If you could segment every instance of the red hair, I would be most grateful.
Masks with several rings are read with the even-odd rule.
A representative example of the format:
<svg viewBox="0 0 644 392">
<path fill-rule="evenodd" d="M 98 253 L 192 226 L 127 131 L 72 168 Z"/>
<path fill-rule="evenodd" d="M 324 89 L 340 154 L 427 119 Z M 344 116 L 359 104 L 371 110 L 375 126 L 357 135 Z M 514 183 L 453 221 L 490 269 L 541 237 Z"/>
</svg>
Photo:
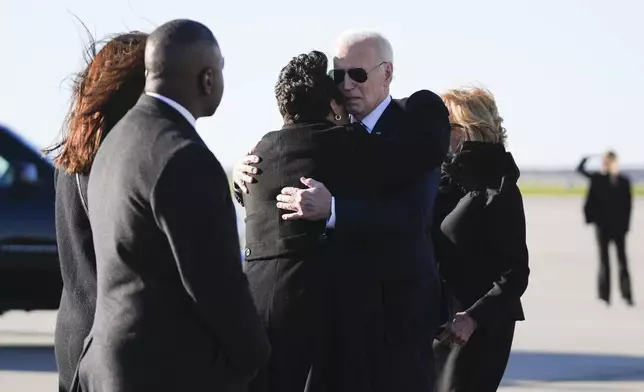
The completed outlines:
<svg viewBox="0 0 644 392">
<path fill-rule="evenodd" d="M 143 92 L 145 81 L 144 53 L 147 34 L 136 31 L 118 35 L 106 43 L 100 51 L 96 53 L 97 42 L 92 42 L 88 50 L 89 58 L 87 67 L 74 78 L 71 103 L 63 129 L 63 141 L 45 152 L 60 151 L 54 159 L 57 166 L 69 173 L 88 173 L 100 144 L 107 133 L 134 105 Z"/>
</svg>

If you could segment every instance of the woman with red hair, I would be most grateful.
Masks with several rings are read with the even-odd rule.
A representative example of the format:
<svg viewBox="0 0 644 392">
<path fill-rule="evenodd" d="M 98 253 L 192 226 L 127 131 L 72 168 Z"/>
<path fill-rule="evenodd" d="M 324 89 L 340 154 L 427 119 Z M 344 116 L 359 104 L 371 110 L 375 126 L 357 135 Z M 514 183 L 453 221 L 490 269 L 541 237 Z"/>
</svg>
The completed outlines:
<svg viewBox="0 0 644 392">
<path fill-rule="evenodd" d="M 83 342 L 92 327 L 96 301 L 96 262 L 90 224 L 87 214 L 86 190 L 91 166 L 102 140 L 111 129 L 137 101 L 143 91 L 145 80 L 144 51 L 147 34 L 139 32 L 130 32 L 114 36 L 96 53 L 99 43 L 92 40 L 88 52 L 88 65 L 74 79 L 71 105 L 63 129 L 62 141 L 45 152 L 55 152 L 56 174 L 55 182 L 56 186 L 55 211 L 57 243 L 63 283 L 63 289 L 57 319 L 55 337 L 55 352 L 59 375 L 59 392 L 69 391 L 83 346 Z"/>
</svg>

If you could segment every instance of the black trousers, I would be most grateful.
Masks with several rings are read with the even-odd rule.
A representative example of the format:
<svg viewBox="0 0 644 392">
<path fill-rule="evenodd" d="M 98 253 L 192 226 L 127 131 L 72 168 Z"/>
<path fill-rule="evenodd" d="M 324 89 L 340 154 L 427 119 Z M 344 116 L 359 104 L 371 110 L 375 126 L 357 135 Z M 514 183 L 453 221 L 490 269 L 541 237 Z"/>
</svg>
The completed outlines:
<svg viewBox="0 0 644 392">
<path fill-rule="evenodd" d="M 607 230 L 597 226 L 596 233 L 600 256 L 600 263 L 598 281 L 598 293 L 600 299 L 610 303 L 611 281 L 611 271 L 609 257 L 609 244 L 614 243 L 616 247 L 619 270 L 619 283 L 622 296 L 627 302 L 632 303 L 632 297 L 630 277 L 627 261 L 625 239 L 626 233 L 615 234 Z"/>
<path fill-rule="evenodd" d="M 432 392 L 435 380 L 432 344 L 439 322 L 440 287 L 434 261 L 426 255 L 430 253 L 425 242 L 410 242 L 410 255 L 379 254 L 362 245 L 358 246 L 350 240 L 346 242 L 339 242 L 337 257 L 332 258 L 335 267 L 334 280 L 335 284 L 333 352 L 335 383 L 334 392 Z"/>
<path fill-rule="evenodd" d="M 433 347 L 436 362 L 437 376 L 437 385 L 436 392 L 493 392 L 497 390 L 505 372 L 511 350 L 515 327 L 515 321 L 504 321 L 490 328 L 480 328 L 475 331 L 466 345 L 462 347 L 457 345 L 443 344 L 435 339 Z"/>
<path fill-rule="evenodd" d="M 284 258 L 247 262 L 245 268 L 252 294 L 260 315 L 263 320 L 272 348 L 271 356 L 268 363 L 258 374 L 249 387 L 249 392 L 286 392 L 321 391 L 328 377 L 328 343 L 329 337 L 325 335 L 330 329 L 330 311 L 328 298 L 330 287 L 328 263 L 323 262 L 321 255 L 314 255 L 303 258 Z M 307 386 L 312 383 L 316 388 Z"/>
</svg>

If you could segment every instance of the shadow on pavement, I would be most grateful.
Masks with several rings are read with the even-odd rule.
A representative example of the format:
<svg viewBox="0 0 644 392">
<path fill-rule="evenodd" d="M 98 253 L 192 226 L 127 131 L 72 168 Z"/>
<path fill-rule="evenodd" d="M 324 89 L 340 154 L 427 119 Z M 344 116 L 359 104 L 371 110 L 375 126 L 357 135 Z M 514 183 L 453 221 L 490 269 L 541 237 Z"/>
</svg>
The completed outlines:
<svg viewBox="0 0 644 392">
<path fill-rule="evenodd" d="M 51 345 L 47 346 L 8 346 L 0 347 L 0 371 L 20 371 L 43 372 L 57 372 L 57 368 L 55 360 L 54 349 Z"/>
<path fill-rule="evenodd" d="M 522 381 L 613 381 L 644 381 L 644 357 L 612 355 L 552 353 L 517 351 L 512 353 L 502 385 L 509 386 Z M 0 371 L 57 372 L 55 360 L 53 346 L 5 346 L 0 348 Z"/>
<path fill-rule="evenodd" d="M 502 385 L 510 386 L 520 381 L 639 381 L 644 381 L 644 357 L 613 355 L 532 352 L 524 351 L 517 351 L 512 353 L 504 378 Z"/>
</svg>

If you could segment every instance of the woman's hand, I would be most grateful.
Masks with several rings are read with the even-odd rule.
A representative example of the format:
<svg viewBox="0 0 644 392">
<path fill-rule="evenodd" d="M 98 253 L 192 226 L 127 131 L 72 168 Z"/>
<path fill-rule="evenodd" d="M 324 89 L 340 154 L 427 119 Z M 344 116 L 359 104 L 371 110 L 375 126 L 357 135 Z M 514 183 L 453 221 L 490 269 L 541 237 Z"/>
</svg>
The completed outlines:
<svg viewBox="0 0 644 392">
<path fill-rule="evenodd" d="M 256 145 L 248 151 L 247 155 L 246 155 L 234 164 L 232 173 L 233 181 L 240 189 L 243 193 L 248 194 L 249 192 L 246 183 L 255 183 L 255 179 L 252 175 L 258 174 L 258 169 L 251 165 L 260 162 L 260 157 L 253 155 Z"/>
<path fill-rule="evenodd" d="M 255 183 L 255 178 L 251 176 L 258 173 L 258 169 L 250 164 L 259 163 L 259 157 L 252 155 L 247 155 L 238 161 L 234 166 L 232 175 L 234 183 L 240 188 L 243 193 L 248 194 L 249 192 L 246 183 Z"/>
<path fill-rule="evenodd" d="M 477 327 L 477 322 L 465 312 L 460 312 L 455 315 L 453 320 L 448 324 L 443 332 L 439 337 L 440 342 L 452 342 L 462 346 L 466 344 Z"/>
</svg>

